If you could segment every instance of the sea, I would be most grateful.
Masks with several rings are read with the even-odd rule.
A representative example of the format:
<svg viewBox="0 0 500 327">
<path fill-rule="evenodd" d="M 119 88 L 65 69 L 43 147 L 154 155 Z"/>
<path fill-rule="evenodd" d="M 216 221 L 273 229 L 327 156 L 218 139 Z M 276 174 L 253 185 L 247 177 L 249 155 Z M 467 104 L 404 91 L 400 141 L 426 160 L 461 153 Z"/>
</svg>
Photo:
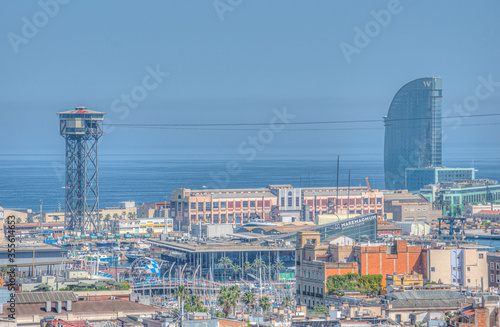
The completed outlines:
<svg viewBox="0 0 500 327">
<path fill-rule="evenodd" d="M 144 203 L 168 200 L 172 191 L 178 188 L 200 189 L 205 188 L 256 188 L 276 184 L 290 184 L 296 187 L 331 187 L 337 185 L 337 157 L 317 157 L 305 158 L 300 156 L 287 158 L 265 158 L 251 161 L 240 158 L 224 160 L 211 160 L 200 158 L 173 159 L 172 156 L 155 154 L 113 155 L 100 154 L 99 161 L 100 208 L 118 206 L 119 202 L 131 200 L 137 203 Z M 40 199 L 44 201 L 42 211 L 51 212 L 64 209 L 64 155 L 48 155 L 0 155 L 0 207 L 11 208 L 40 210 Z M 373 152 L 340 157 L 339 174 L 339 186 L 349 185 L 349 171 L 351 171 L 350 186 L 366 186 L 365 177 L 368 177 L 372 188 L 384 189 L 383 155 Z M 500 181 L 500 151 L 483 150 L 474 152 L 473 159 L 469 152 L 458 151 L 447 154 L 446 167 L 473 167 L 477 169 L 476 178 L 487 178 Z"/>
</svg>

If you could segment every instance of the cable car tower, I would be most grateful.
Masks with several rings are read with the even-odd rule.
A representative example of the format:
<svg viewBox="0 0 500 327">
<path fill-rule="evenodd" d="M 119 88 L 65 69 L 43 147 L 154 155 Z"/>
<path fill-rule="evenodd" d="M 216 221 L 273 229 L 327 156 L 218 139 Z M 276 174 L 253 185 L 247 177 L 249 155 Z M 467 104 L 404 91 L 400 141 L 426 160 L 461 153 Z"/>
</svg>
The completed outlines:
<svg viewBox="0 0 500 327">
<path fill-rule="evenodd" d="M 89 110 L 85 107 L 76 107 L 75 110 L 67 111 L 58 113 L 60 121 L 60 135 L 64 137 L 66 141 L 65 174 L 65 224 L 67 230 L 76 231 L 80 231 L 83 235 L 88 231 L 98 231 L 100 227 L 99 204 L 98 161 L 98 141 L 103 133 L 103 120 L 105 113 Z"/>
</svg>

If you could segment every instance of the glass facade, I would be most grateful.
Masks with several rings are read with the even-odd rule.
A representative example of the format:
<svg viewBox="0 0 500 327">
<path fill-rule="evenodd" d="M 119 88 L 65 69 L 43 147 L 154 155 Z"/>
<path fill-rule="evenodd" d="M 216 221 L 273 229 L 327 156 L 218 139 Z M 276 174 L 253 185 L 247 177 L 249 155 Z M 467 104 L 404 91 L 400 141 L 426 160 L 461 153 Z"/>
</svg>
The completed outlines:
<svg viewBox="0 0 500 327">
<path fill-rule="evenodd" d="M 386 188 L 392 190 L 405 188 L 405 172 L 406 168 L 442 167 L 442 127 L 441 118 L 442 78 L 427 77 L 414 80 L 401 88 L 394 97 L 390 106 L 388 114 L 384 119 L 385 129 L 384 164 Z"/>
</svg>

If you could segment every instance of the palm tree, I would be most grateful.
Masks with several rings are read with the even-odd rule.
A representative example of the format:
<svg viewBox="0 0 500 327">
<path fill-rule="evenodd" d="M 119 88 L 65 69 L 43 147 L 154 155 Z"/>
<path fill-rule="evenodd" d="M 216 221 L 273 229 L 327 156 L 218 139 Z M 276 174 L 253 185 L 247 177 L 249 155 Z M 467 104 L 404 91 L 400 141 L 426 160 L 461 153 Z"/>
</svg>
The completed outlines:
<svg viewBox="0 0 500 327">
<path fill-rule="evenodd" d="M 128 217 L 129 219 L 133 219 L 133 212 L 128 212 Z"/>
<path fill-rule="evenodd" d="M 279 272 L 285 268 L 283 261 L 282 261 L 279 259 L 278 258 L 273 266 L 273 267 L 276 271 L 276 280 L 278 283 L 279 279 Z"/>
<path fill-rule="evenodd" d="M 285 307 L 290 307 L 292 304 L 292 298 L 291 300 L 290 296 L 285 296 L 284 301 L 283 299 L 282 305 Z"/>
<path fill-rule="evenodd" d="M 252 264 L 250 262 L 246 261 L 245 260 L 244 267 L 245 274 L 247 274 L 248 270 L 250 270 L 252 268 Z"/>
<path fill-rule="evenodd" d="M 205 311 L 205 309 L 202 304 L 202 301 L 200 297 L 196 295 L 189 295 L 191 296 L 187 297 L 186 303 L 187 311 L 192 312 L 196 311 L 200 312 Z"/>
<path fill-rule="evenodd" d="M 222 306 L 223 312 L 226 318 L 227 317 L 231 311 L 231 309 L 236 307 L 238 302 L 240 291 L 238 287 L 237 286 L 233 286 L 230 288 L 225 287 L 227 286 L 222 286 L 218 297 L 218 304 Z"/>
<path fill-rule="evenodd" d="M 243 294 L 242 299 L 243 303 L 246 305 L 247 309 L 248 310 L 251 305 L 252 307 L 255 303 L 255 294 L 252 292 L 248 291 Z"/>
<path fill-rule="evenodd" d="M 232 266 L 232 260 L 225 256 L 221 258 L 218 263 L 224 267 L 224 281 L 226 281 L 226 269 L 231 266 Z"/>
<path fill-rule="evenodd" d="M 178 286 L 174 294 L 175 298 L 178 299 L 179 303 L 179 308 L 181 308 L 181 316 L 183 315 L 184 301 L 185 298 L 189 295 L 189 291 L 186 286 L 182 285 L 180 286 Z"/>
<path fill-rule="evenodd" d="M 109 228 L 109 222 L 111 217 L 110 214 L 108 214 L 105 216 L 105 220 L 106 226 L 105 228 Z"/>
<path fill-rule="evenodd" d="M 126 213 L 124 210 L 121 215 L 122 219 L 124 219 L 126 215 Z"/>
<path fill-rule="evenodd" d="M 259 307 L 260 307 L 265 311 L 267 311 L 271 306 L 271 304 L 269 298 L 265 296 L 264 296 L 259 299 Z"/>
<path fill-rule="evenodd" d="M 116 213 L 115 214 L 114 212 L 113 217 L 116 221 L 119 217 L 120 216 Z"/>
<path fill-rule="evenodd" d="M 258 258 L 254 260 L 253 265 L 257 270 L 258 268 L 259 274 L 260 294 L 262 297 L 262 270 L 261 272 L 262 267 L 265 267 L 265 263 L 264 262 L 261 258 Z"/>
<path fill-rule="evenodd" d="M 242 269 L 241 270 L 241 266 L 237 265 L 232 265 L 231 267 L 234 273 L 235 277 L 235 280 L 238 274 Z"/>
</svg>

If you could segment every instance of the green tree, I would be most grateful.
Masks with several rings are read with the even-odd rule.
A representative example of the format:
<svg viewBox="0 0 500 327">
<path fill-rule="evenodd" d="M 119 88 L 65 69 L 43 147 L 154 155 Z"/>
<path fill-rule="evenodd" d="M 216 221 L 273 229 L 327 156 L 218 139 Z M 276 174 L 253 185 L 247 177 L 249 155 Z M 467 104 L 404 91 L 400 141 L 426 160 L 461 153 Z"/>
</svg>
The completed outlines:
<svg viewBox="0 0 500 327">
<path fill-rule="evenodd" d="M 279 279 L 279 275 L 280 271 L 284 269 L 285 267 L 283 261 L 282 261 L 279 259 L 278 258 L 273 266 L 273 267 L 276 272 L 276 280 L 278 283 Z"/>
<path fill-rule="evenodd" d="M 230 314 L 231 310 L 231 309 L 236 307 L 238 302 L 240 290 L 237 286 L 233 286 L 229 288 L 224 286 L 222 286 L 218 298 L 218 304 L 222 306 L 222 310 L 226 318 Z"/>
<path fill-rule="evenodd" d="M 242 266 L 236 265 L 232 265 L 231 267 L 235 276 L 235 280 L 237 277 L 238 273 L 242 270 L 241 267 Z"/>
<path fill-rule="evenodd" d="M 292 298 L 291 300 L 290 296 L 285 296 L 285 297 L 282 303 L 283 307 L 288 307 L 292 306 Z"/>
<path fill-rule="evenodd" d="M 190 295 L 186 298 L 185 309 L 186 311 L 191 312 L 206 312 L 207 310 L 203 305 L 202 301 L 200 297 L 196 295 Z"/>
<path fill-rule="evenodd" d="M 232 266 L 232 260 L 229 258 L 225 256 L 219 260 L 218 264 L 224 267 L 224 281 L 226 281 L 226 271 L 228 267 Z"/>
<path fill-rule="evenodd" d="M 189 291 L 186 286 L 182 285 L 180 286 L 178 286 L 174 294 L 175 298 L 179 301 L 179 308 L 182 308 L 184 304 L 184 299 L 189 295 Z"/>
<path fill-rule="evenodd" d="M 243 294 L 242 299 L 243 302 L 247 308 L 248 312 L 249 310 L 249 308 L 255 304 L 255 294 L 252 292 L 248 291 Z"/>
<path fill-rule="evenodd" d="M 267 311 L 271 306 L 271 304 L 269 298 L 266 296 L 264 296 L 259 299 L 259 307 L 260 307 L 265 311 Z"/>
<path fill-rule="evenodd" d="M 250 262 L 246 261 L 245 260 L 244 267 L 245 275 L 247 274 L 250 269 L 252 269 L 252 264 Z"/>
<path fill-rule="evenodd" d="M 260 258 L 256 258 L 258 259 L 255 259 L 252 265 L 256 270 L 256 274 L 258 271 L 259 276 L 258 277 L 260 281 L 261 284 L 262 282 L 262 271 L 261 271 L 263 267 L 266 267 L 265 262 Z"/>
</svg>

